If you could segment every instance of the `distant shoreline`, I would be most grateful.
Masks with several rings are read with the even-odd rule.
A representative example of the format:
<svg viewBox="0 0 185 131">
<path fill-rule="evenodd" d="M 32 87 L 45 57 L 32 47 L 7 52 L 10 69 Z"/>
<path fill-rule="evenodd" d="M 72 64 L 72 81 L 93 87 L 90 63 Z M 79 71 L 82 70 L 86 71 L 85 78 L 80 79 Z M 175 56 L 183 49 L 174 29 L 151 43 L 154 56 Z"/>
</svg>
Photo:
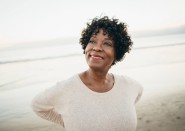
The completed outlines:
<svg viewBox="0 0 185 131">
<path fill-rule="evenodd" d="M 0 61 L 0 65 L 5 64 L 16 63 L 29 62 L 36 61 L 45 60 L 54 59 L 58 59 L 64 57 L 70 57 L 84 55 L 81 53 L 82 54 L 76 53 L 72 53 L 74 54 L 67 54 L 56 56 L 45 57 L 31 58 L 19 59 L 15 60 L 17 59 L 14 60 Z M 180 46 L 185 45 L 185 43 L 177 43 L 175 44 L 162 45 L 150 46 L 136 47 L 132 48 L 135 49 L 142 49 L 157 48 L 163 47 L 176 46 Z"/>
</svg>

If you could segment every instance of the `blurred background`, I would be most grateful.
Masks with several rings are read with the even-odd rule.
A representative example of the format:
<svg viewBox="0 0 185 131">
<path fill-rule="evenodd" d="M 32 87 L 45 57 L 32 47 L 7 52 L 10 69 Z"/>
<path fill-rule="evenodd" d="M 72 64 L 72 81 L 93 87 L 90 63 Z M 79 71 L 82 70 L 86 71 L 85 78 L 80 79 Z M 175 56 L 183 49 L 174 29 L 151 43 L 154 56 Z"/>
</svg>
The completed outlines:
<svg viewBox="0 0 185 131">
<path fill-rule="evenodd" d="M 128 25 L 128 31 L 134 43 L 131 53 L 127 54 L 126 58 L 111 69 L 111 72 L 123 75 L 127 75 L 139 81 L 144 86 L 144 92 L 141 100 L 136 107 L 138 114 L 138 126 L 137 131 L 185 131 L 185 13 L 185 0 L 116 0 L 112 1 L 102 0 L 66 0 L 0 0 L 0 94 L 0 131 L 9 131 L 13 130 L 24 131 L 26 130 L 33 131 L 61 130 L 61 128 L 54 124 L 43 120 L 39 118 L 31 111 L 30 104 L 31 100 L 36 94 L 52 85 L 56 82 L 67 78 L 75 74 L 87 69 L 87 67 L 79 41 L 81 31 L 86 27 L 86 23 L 95 17 L 107 16 L 116 18 Z"/>
<path fill-rule="evenodd" d="M 18 61 L 30 60 L 51 57 L 58 57 L 71 54 L 80 54 L 82 49 L 75 49 L 79 47 L 78 43 L 81 31 L 92 18 L 106 15 L 110 17 L 114 17 L 119 19 L 128 25 L 128 30 L 134 41 L 134 47 L 147 47 L 174 44 L 183 44 L 185 37 L 184 35 L 185 31 L 185 16 L 184 0 L 162 0 L 164 1 L 156 0 L 141 0 L 137 1 L 131 0 L 100 1 L 96 0 L 91 1 L 85 0 L 77 0 L 79 1 L 70 0 L 66 1 L 62 0 L 56 0 L 52 1 L 48 0 L 0 0 L 0 14 L 1 18 L 0 25 L 0 63 L 6 63 Z M 10 54 L 14 52 L 14 56 Z M 70 48 L 76 46 L 76 48 Z M 61 51 L 61 49 L 66 48 Z"/>
</svg>

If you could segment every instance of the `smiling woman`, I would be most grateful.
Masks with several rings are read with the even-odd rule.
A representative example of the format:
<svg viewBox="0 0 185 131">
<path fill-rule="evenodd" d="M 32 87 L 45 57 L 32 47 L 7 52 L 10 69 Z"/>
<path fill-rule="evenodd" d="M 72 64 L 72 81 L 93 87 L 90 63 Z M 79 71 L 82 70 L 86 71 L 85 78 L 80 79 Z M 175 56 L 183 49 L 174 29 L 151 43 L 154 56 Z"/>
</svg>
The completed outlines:
<svg viewBox="0 0 185 131">
<path fill-rule="evenodd" d="M 119 76 L 115 74 L 109 73 L 109 69 L 118 62 L 122 60 L 126 53 L 130 51 L 132 44 L 131 39 L 127 32 L 127 28 L 125 23 L 121 22 L 117 19 L 110 19 L 106 16 L 101 18 L 94 18 L 91 23 L 88 23 L 86 28 L 82 32 L 80 40 L 80 44 L 82 45 L 87 63 L 89 67 L 86 71 L 79 73 L 64 81 L 60 81 L 55 85 L 47 90 L 39 94 L 33 99 L 32 106 L 34 112 L 41 117 L 48 120 L 52 121 L 61 125 L 68 131 L 123 131 L 135 131 L 137 123 L 137 118 L 135 110 L 135 106 L 136 102 L 140 99 L 142 92 L 143 88 L 139 83 L 132 79 L 124 75 Z"/>
<path fill-rule="evenodd" d="M 98 67 L 96 68 L 102 70 L 108 70 L 112 64 L 114 60 L 115 56 L 114 46 L 113 41 L 109 39 L 108 35 L 104 33 L 104 32 L 101 28 L 97 34 L 97 35 L 91 37 L 91 38 L 85 50 L 86 59 L 89 66 L 89 67 L 93 68 L 93 64 L 97 65 L 98 66 L 102 66 L 102 68 Z"/>
</svg>

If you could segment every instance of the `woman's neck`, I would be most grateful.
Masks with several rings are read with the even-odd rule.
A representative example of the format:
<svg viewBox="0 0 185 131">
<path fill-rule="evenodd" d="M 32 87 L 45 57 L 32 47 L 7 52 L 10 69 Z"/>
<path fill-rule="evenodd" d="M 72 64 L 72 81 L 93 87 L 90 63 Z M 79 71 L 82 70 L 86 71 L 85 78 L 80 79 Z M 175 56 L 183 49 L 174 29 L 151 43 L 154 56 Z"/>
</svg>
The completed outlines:
<svg viewBox="0 0 185 131">
<path fill-rule="evenodd" d="M 112 88 L 114 84 L 114 79 L 113 75 L 111 75 L 106 72 L 95 72 L 91 70 L 88 70 L 80 74 L 80 77 L 83 82 L 87 87 L 93 91 L 98 92 L 106 92 L 112 89 Z"/>
<path fill-rule="evenodd" d="M 106 82 L 109 78 L 109 75 L 107 71 L 106 72 L 104 71 L 105 72 L 101 71 L 95 71 L 90 69 L 84 72 L 84 73 L 87 79 L 89 79 L 99 83 L 99 82 L 102 83 Z"/>
</svg>

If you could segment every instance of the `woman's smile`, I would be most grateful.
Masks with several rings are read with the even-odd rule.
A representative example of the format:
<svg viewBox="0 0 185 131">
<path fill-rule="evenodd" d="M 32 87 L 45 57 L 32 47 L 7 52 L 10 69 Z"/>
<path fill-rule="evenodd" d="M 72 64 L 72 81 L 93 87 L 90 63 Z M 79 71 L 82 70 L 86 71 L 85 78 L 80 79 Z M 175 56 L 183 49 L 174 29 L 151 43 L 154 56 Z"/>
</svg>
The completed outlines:
<svg viewBox="0 0 185 131">
<path fill-rule="evenodd" d="M 91 37 L 87 46 L 85 50 L 86 60 L 90 68 L 106 69 L 107 71 L 110 68 L 115 58 L 115 52 L 113 44 L 113 42 L 109 37 L 107 34 L 106 35 L 102 29 L 100 29 L 98 33 L 95 35 L 91 36 Z"/>
<path fill-rule="evenodd" d="M 102 56 L 94 54 L 93 54 L 89 56 L 91 57 L 89 58 L 92 58 L 94 60 L 103 60 L 104 58 Z"/>
</svg>

